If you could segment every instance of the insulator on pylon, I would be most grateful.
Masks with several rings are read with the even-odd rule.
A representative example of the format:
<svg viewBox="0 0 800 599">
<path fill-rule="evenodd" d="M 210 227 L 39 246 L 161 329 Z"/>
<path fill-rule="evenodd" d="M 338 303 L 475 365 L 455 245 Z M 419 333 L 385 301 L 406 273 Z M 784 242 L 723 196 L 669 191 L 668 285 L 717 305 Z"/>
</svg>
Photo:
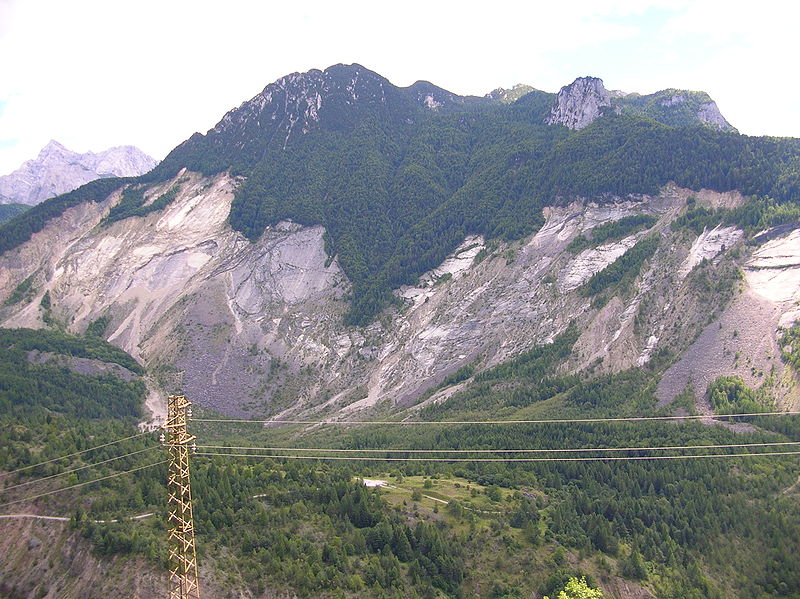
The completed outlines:
<svg viewBox="0 0 800 599">
<path fill-rule="evenodd" d="M 196 443 L 194 443 L 191 445 L 192 453 L 196 453 L 196 449 L 197 449 Z"/>
<path fill-rule="evenodd" d="M 165 443 L 165 436 L 163 432 L 160 436 L 160 443 L 163 444 Z"/>
</svg>

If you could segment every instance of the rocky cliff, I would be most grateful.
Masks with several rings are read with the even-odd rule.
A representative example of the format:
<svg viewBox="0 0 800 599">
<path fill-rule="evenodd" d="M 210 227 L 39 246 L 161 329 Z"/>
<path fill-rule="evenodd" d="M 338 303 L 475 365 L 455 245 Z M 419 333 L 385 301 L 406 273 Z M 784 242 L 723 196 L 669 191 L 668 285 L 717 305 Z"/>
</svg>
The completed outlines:
<svg viewBox="0 0 800 599">
<path fill-rule="evenodd" d="M 574 130 L 583 129 L 605 113 L 643 116 L 671 126 L 694 126 L 701 125 L 724 131 L 736 131 L 721 113 L 716 103 L 704 92 L 669 89 L 645 95 L 606 90 L 601 79 L 594 77 L 580 77 L 571 84 L 560 89 L 547 121 L 548 124 L 560 124 Z"/>
<path fill-rule="evenodd" d="M 0 203 L 16 203 L 34 205 L 52 197 L 74 190 L 84 184 L 99 178 L 134 176 L 140 175 L 152 169 L 158 162 L 131 145 L 116 147 L 97 153 L 79 154 L 68 149 L 56 141 L 50 141 L 40 152 L 36 159 L 28 160 L 18 169 L 11 174 L 0 177 Z"/>
<path fill-rule="evenodd" d="M 468 237 L 440 266 L 422 276 L 417 285 L 396 289 L 397 304 L 364 329 L 343 326 L 350 283 L 333 256 L 326 255 L 323 228 L 284 222 L 269 228 L 254 244 L 230 228 L 227 219 L 238 181 L 224 174 L 209 178 L 185 172 L 147 193 L 154 197 L 178 185 L 177 199 L 164 210 L 100 227 L 96 226 L 122 195 L 116 192 L 104 202 L 73 207 L 22 246 L 3 255 L 0 276 L 0 297 L 7 298 L 26 280 L 33 291 L 28 298 L 0 309 L 0 323 L 6 327 L 42 327 L 41 297 L 49 292 L 52 314 L 71 331 L 80 332 L 101 316 L 110 319 L 105 336 L 144 363 L 153 374 L 152 387 L 167 390 L 181 378 L 184 390 L 205 407 L 238 416 L 295 415 L 359 410 L 378 405 L 410 406 L 422 400 L 435 402 L 447 389 L 427 397 L 449 374 L 468 364 L 480 371 L 552 339 L 575 320 L 582 331 L 568 368 L 612 372 L 646 364 L 659 350 L 681 354 L 694 344 L 697 330 L 706 326 L 730 340 L 721 351 L 739 359 L 716 359 L 701 348 L 690 369 L 678 363 L 667 375 L 659 392 L 666 403 L 692 382 L 700 395 L 716 374 L 739 374 L 756 387 L 764 380 L 754 372 L 772 370 L 783 383 L 777 394 L 789 405 L 797 400 L 792 375 L 779 360 L 776 326 L 782 316 L 794 311 L 794 298 L 800 294 L 800 275 L 743 246 L 741 230 L 730 228 L 705 232 L 699 237 L 668 226 L 684 210 L 689 191 L 668 185 L 659 195 L 623 198 L 601 204 L 583 201 L 545 210 L 546 222 L 537 233 L 513 243 L 488 243 L 480 236 Z M 584 283 L 648 235 L 659 238 L 658 248 L 631 288 L 611 294 L 600 306 L 582 291 Z M 652 215 L 655 226 L 574 254 L 569 241 L 601 224 L 638 214 Z M 739 320 L 755 293 L 765 322 L 753 325 L 767 344 L 753 344 Z M 699 200 L 710 206 L 744 201 L 739 195 L 702 192 Z M 729 280 L 727 295 L 703 288 L 708 277 Z M 743 280 L 738 279 L 739 265 L 747 269 Z"/>
<path fill-rule="evenodd" d="M 580 130 L 587 126 L 603 114 L 603 110 L 612 106 L 611 96 L 605 88 L 601 79 L 594 77 L 580 77 L 571 84 L 562 88 L 558 94 L 556 102 L 547 121 L 550 124 L 560 124 L 574 130 Z"/>
</svg>

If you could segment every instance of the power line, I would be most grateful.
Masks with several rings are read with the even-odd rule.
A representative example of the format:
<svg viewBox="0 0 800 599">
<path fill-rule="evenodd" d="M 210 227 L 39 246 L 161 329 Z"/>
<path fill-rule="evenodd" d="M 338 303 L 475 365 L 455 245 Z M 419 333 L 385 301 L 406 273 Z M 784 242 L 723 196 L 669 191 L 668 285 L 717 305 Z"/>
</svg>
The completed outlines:
<svg viewBox="0 0 800 599">
<path fill-rule="evenodd" d="M 159 462 L 150 464 L 125 471 L 116 473 L 88 481 L 83 482 L 59 489 L 20 499 L 0 504 L 0 508 L 19 503 L 36 499 L 75 488 L 127 474 L 146 469 L 152 467 L 161 465 L 166 463 L 166 460 Z"/>
<path fill-rule="evenodd" d="M 344 448 L 308 448 L 233 446 L 199 445 L 195 449 L 268 451 L 319 452 L 342 453 L 402 453 L 421 454 L 430 453 L 434 454 L 453 453 L 482 454 L 507 453 L 569 453 L 592 452 L 657 451 L 682 450 L 696 450 L 766 447 L 800 445 L 800 441 L 791 441 L 787 442 L 775 442 L 705 445 L 661 446 L 642 447 L 568 448 L 545 449 L 541 448 L 527 449 L 471 449 L 467 448 L 451 449 L 414 449 L 392 448 L 387 449 L 373 448 L 360 449 Z"/>
<path fill-rule="evenodd" d="M 196 456 L 234 457 L 282 459 L 356 461 L 407 462 L 559 462 L 607 461 L 660 460 L 719 458 L 752 457 L 800 455 L 800 451 L 794 452 L 769 452 L 757 453 L 717 454 L 660 455 L 652 456 L 605 456 L 545 458 L 536 457 L 532 458 L 435 458 L 391 457 L 347 456 L 312 456 L 291 454 L 287 455 L 247 454 L 196 452 Z"/>
<path fill-rule="evenodd" d="M 22 467 L 14 470 L 3 473 L 0 473 L 0 478 L 8 476 L 25 470 L 30 469 L 60 460 L 79 455 L 105 447 L 151 434 L 150 432 L 145 432 L 106 443 L 73 453 L 51 459 L 31 465 Z"/>
<path fill-rule="evenodd" d="M 62 522 L 69 522 L 72 518 L 57 516 L 50 516 L 34 514 L 0 514 L 0 519 L 26 518 Z M 155 515 L 154 511 L 147 513 L 108 520 L 89 520 L 89 522 L 97 524 L 103 524 L 121 521 L 130 521 L 139 520 L 151 517 Z"/>
<path fill-rule="evenodd" d="M 496 420 L 474 421 L 423 421 L 419 420 L 387 421 L 362 421 L 306 420 L 277 420 L 271 419 L 263 420 L 241 419 L 191 419 L 195 423 L 239 423 L 264 425 L 269 424 L 304 425 L 451 425 L 502 425 L 525 424 L 566 424 L 656 421 L 671 421 L 751 417 L 762 416 L 777 416 L 800 415 L 800 411 L 774 411 L 766 412 L 735 414 L 660 416 L 626 417 L 608 418 L 545 419 L 531 420 Z"/>
<path fill-rule="evenodd" d="M 0 489 L 0 493 L 37 483 L 57 477 L 62 476 L 111 462 L 159 448 L 158 446 L 148 448 L 144 449 L 107 459 L 102 461 L 86 465 L 51 475 L 43 477 L 8 487 Z"/>
</svg>

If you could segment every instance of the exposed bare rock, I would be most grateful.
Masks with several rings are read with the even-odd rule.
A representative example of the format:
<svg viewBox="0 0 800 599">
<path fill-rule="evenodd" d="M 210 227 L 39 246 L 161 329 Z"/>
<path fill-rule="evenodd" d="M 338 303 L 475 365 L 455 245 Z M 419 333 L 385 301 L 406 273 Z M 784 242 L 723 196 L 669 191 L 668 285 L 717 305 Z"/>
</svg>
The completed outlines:
<svg viewBox="0 0 800 599">
<path fill-rule="evenodd" d="M 657 394 L 662 405 L 669 403 L 689 385 L 693 386 L 696 396 L 704 396 L 711 382 L 719 376 L 740 376 L 750 387 L 759 388 L 774 368 L 780 379 L 783 369 L 775 333 L 781 313 L 781 305 L 766 300 L 749 290 L 739 295 L 730 307 L 716 320 L 707 325 L 694 343 L 677 363 L 667 370 L 658 385 Z"/>
<path fill-rule="evenodd" d="M 54 363 L 65 368 L 82 375 L 89 376 L 109 375 L 114 376 L 128 382 L 137 377 L 137 375 L 121 365 L 113 363 L 108 363 L 95 359 L 55 354 L 48 352 L 42 352 L 38 350 L 32 350 L 28 352 L 27 360 L 34 364 L 39 364 Z"/>
<path fill-rule="evenodd" d="M 185 390 L 197 403 L 230 414 L 248 416 L 329 413 L 366 408 L 384 402 L 409 405 L 455 370 L 470 363 L 480 371 L 551 340 L 575 320 L 582 331 L 569 367 L 576 370 L 589 367 L 610 372 L 646 363 L 662 346 L 681 349 L 693 341 L 695 327 L 704 325 L 713 306 L 698 301 L 690 283 L 694 274 L 680 275 L 680 266 L 703 252 L 725 260 L 739 233 L 721 230 L 707 233 L 702 243 L 673 232 L 668 225 L 683 208 L 691 192 L 667 185 L 659 196 L 618 199 L 601 204 L 580 202 L 545 209 L 546 224 L 534 235 L 511 244 L 487 244 L 481 237 L 468 237 L 440 266 L 423 275 L 416 286 L 398 289 L 403 308 L 387 311 L 367 328 L 343 327 L 350 284 L 334 258 L 325 254 L 324 229 L 285 222 L 268 229 L 254 244 L 230 229 L 227 220 L 237 181 L 224 173 L 209 179 L 193 173 L 180 173 L 175 179 L 153 187 L 147 194 L 160 195 L 182 179 L 176 199 L 162 211 L 96 227 L 121 196 L 119 191 L 103 202 L 72 207 L 24 244 L 4 254 L 0 271 L 0 300 L 7 298 L 23 280 L 31 279 L 31 297 L 0 309 L 0 325 L 44 327 L 40 303 L 45 291 L 50 293 L 53 315 L 77 333 L 101 316 L 110 318 L 107 337 L 149 367 L 152 411 L 161 410 L 157 390 Z M 633 287 L 598 309 L 577 290 L 581 283 L 619 257 L 643 235 L 657 233 L 664 239 Z M 572 238 L 600 224 L 642 212 L 658 217 L 655 228 L 575 255 L 565 251 Z M 729 201 L 705 191 L 702 201 L 724 203 Z"/>
<path fill-rule="evenodd" d="M 111 559 L 98 556 L 87 539 L 83 538 L 80 531 L 70 528 L 69 522 L 23 518 L 5 518 L 0 521 L 0 597 L 39 597 L 49 599 L 78 599 L 91 596 L 128 597 L 132 599 L 146 599 L 161 595 L 166 587 L 166 575 L 142 559 L 116 557 Z M 35 508 L 22 504 L 14 513 L 36 513 Z M 16 559 L 5 559 L 14 555 Z"/>
<path fill-rule="evenodd" d="M 795 229 L 785 236 L 769 241 L 756 250 L 746 265 L 746 273 L 747 279 L 756 294 L 774 303 L 793 303 L 800 300 L 800 229 Z"/>
<path fill-rule="evenodd" d="M 601 79 L 593 77 L 579 77 L 571 84 L 562 88 L 558 94 L 556 102 L 547 121 L 548 124 L 561 124 L 570 129 L 577 130 L 584 128 L 603 114 L 603 108 L 612 106 L 611 96 L 605 88 Z"/>
<path fill-rule="evenodd" d="M 718 226 L 711 230 L 705 230 L 696 240 L 693 244 L 686 259 L 680 268 L 679 273 L 681 277 L 685 277 L 694 268 L 704 260 L 710 260 L 714 258 L 726 249 L 731 247 L 743 236 L 743 232 L 735 227 L 722 227 Z"/>
<path fill-rule="evenodd" d="M 665 373 L 658 387 L 658 395 L 661 403 L 668 403 L 689 384 L 693 386 L 696 394 L 701 397 L 705 394 L 709 384 L 719 375 L 739 375 L 751 387 L 760 387 L 771 377 L 773 386 L 770 392 L 778 398 L 781 407 L 797 406 L 797 387 L 794 373 L 781 362 L 778 341 L 778 327 L 791 325 L 799 316 L 796 305 L 800 295 L 800 230 L 794 230 L 787 235 L 771 240 L 754 251 L 744 266 L 743 290 L 718 319 L 708 324 L 680 360 Z M 725 239 L 731 240 L 735 230 L 716 229 L 717 242 L 713 242 L 707 230 L 694 244 L 681 272 L 685 270 L 686 264 L 697 264 L 697 248 L 711 242 L 711 251 Z"/>
<path fill-rule="evenodd" d="M 116 176 L 124 177 L 141 175 L 152 169 L 158 162 L 132 146 L 122 146 L 109 149 L 99 153 L 90 153 L 80 154 L 69 150 L 56 141 L 50 141 L 40 152 L 37 158 L 26 162 L 17 170 L 8 175 L 0 177 L 0 203 L 17 203 L 34 205 L 52 197 L 71 191 L 95 179 Z"/>
<path fill-rule="evenodd" d="M 587 249 L 580 253 L 560 275 L 558 283 L 560 291 L 564 292 L 573 290 L 581 286 L 595 274 L 608 266 L 621 256 L 636 243 L 639 236 L 633 235 L 617 242 L 601 245 L 595 248 Z"/>
<path fill-rule="evenodd" d="M 734 129 L 721 113 L 717 105 L 714 101 L 712 101 L 701 104 L 696 115 L 699 120 L 720 130 L 729 130 Z"/>
</svg>

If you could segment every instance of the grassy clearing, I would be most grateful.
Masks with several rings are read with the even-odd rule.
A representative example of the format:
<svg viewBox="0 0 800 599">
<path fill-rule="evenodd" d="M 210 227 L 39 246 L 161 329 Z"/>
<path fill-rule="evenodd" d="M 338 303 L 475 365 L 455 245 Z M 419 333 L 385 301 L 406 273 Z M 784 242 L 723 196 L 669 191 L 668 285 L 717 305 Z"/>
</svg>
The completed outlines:
<svg viewBox="0 0 800 599">
<path fill-rule="evenodd" d="M 504 514 L 509 511 L 509 503 L 513 497 L 514 491 L 494 486 L 488 487 L 474 483 L 460 477 L 437 478 L 419 475 L 398 477 L 394 475 L 385 474 L 377 479 L 387 481 L 387 486 L 381 488 L 382 495 L 392 505 L 399 505 L 415 503 L 423 510 L 442 509 L 452 501 L 457 501 L 463 509 L 473 512 L 478 517 L 491 517 L 497 514 Z"/>
</svg>

